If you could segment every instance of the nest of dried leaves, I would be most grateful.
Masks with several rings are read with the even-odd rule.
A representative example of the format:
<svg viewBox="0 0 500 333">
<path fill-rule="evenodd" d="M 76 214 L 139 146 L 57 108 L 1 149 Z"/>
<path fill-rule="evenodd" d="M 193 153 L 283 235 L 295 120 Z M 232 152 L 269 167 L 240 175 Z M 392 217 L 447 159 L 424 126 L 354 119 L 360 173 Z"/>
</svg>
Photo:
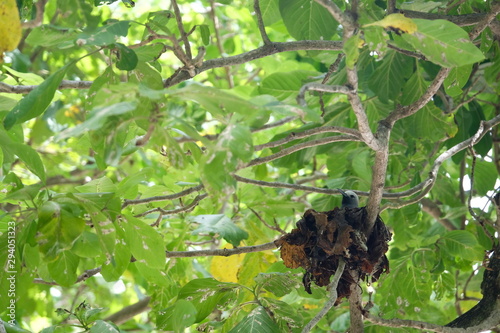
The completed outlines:
<svg viewBox="0 0 500 333">
<path fill-rule="evenodd" d="M 359 277 L 373 282 L 377 280 L 382 273 L 389 271 L 389 263 L 385 254 L 388 249 L 388 242 L 391 238 L 391 234 L 379 216 L 371 233 L 367 236 L 366 224 L 367 213 L 365 207 L 360 208 L 338 208 L 325 212 L 320 212 L 310 209 L 305 212 L 302 218 L 296 224 L 297 228 L 275 241 L 276 246 L 280 248 L 281 256 L 286 266 L 290 268 L 303 267 L 305 271 L 303 282 L 306 291 L 311 294 L 311 281 L 320 286 L 328 286 L 330 278 L 336 271 L 340 258 L 344 259 L 346 266 L 338 285 L 337 290 L 338 294 L 337 303 L 344 297 L 349 297 L 351 290 L 351 285 L 358 282 L 351 275 L 350 271 L 357 271 Z"/>
</svg>

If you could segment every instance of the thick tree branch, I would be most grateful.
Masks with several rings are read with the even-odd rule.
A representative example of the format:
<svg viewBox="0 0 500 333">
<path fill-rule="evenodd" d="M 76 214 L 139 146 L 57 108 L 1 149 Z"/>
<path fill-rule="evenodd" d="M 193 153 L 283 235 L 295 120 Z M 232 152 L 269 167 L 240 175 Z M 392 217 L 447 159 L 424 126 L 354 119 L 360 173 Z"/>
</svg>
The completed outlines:
<svg viewBox="0 0 500 333">
<path fill-rule="evenodd" d="M 338 23 L 342 25 L 344 28 L 349 29 L 354 29 L 354 23 L 351 17 L 342 11 L 333 1 L 329 0 L 316 0 L 316 2 L 327 9 L 328 11 Z"/>
<path fill-rule="evenodd" d="M 446 333 L 476 333 L 492 327 L 485 327 L 482 325 L 466 328 L 468 329 L 458 328 L 452 328 L 420 321 L 411 320 L 395 319 L 384 319 L 370 314 L 366 312 L 364 314 L 365 319 L 375 324 L 387 327 L 391 327 L 398 328 L 405 327 L 414 328 L 422 330 L 431 332 Z"/>
<path fill-rule="evenodd" d="M 304 41 L 284 42 L 273 42 L 270 44 L 266 44 L 254 50 L 234 56 L 208 60 L 203 63 L 200 67 L 196 68 L 196 74 L 215 68 L 238 65 L 269 56 L 278 53 L 290 51 L 309 50 L 334 50 L 338 51 L 342 49 L 342 42 L 336 41 L 312 40 L 308 40 Z M 169 87 L 177 84 L 191 78 L 185 71 L 180 71 L 179 73 L 164 81 L 164 86 Z"/>
<path fill-rule="evenodd" d="M 201 66 L 194 69 L 196 75 L 208 70 L 222 67 L 238 65 L 246 63 L 250 61 L 266 57 L 278 53 L 291 51 L 310 50 L 333 50 L 337 51 L 342 50 L 342 42 L 336 41 L 312 40 L 306 40 L 304 41 L 282 42 L 274 42 L 270 44 L 264 45 L 254 50 L 234 56 L 226 57 L 204 61 Z M 10 85 L 0 82 L 0 92 L 21 94 L 28 93 L 38 86 L 37 85 L 25 86 Z M 93 81 L 77 81 L 63 80 L 57 89 L 88 89 L 92 85 Z M 163 81 L 165 87 L 170 87 L 193 77 L 186 71 L 179 71 L 170 78 Z"/>
<path fill-rule="evenodd" d="M 406 17 L 411 18 L 434 20 L 440 19 L 449 21 L 459 26 L 470 26 L 479 23 L 489 14 L 485 13 L 474 13 L 462 15 L 448 15 L 433 13 L 427 13 L 410 10 L 395 9 L 394 13 L 395 12 L 403 13 Z"/>
</svg>

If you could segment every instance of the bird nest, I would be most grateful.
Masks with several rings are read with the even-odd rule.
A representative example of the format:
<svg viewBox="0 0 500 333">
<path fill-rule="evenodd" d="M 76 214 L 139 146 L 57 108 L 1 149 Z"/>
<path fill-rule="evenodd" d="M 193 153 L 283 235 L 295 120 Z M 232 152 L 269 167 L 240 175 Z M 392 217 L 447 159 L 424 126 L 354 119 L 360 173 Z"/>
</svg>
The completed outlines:
<svg viewBox="0 0 500 333">
<path fill-rule="evenodd" d="M 360 278 L 372 281 L 376 281 L 382 273 L 389 271 L 389 263 L 385 254 L 388 249 L 388 242 L 391 238 L 391 234 L 386 227 L 382 220 L 378 216 L 371 233 L 367 236 L 366 224 L 367 214 L 365 207 L 360 208 L 338 208 L 325 212 L 317 212 L 311 209 L 307 210 L 302 217 L 296 224 L 296 228 L 275 241 L 276 246 L 280 248 L 281 257 L 288 268 L 296 268 L 301 267 L 305 269 L 303 284 L 307 292 L 311 294 L 311 281 L 320 287 L 329 285 L 331 276 L 336 272 L 341 257 L 345 261 L 346 267 L 337 286 L 337 304 L 344 297 L 349 297 L 351 290 L 351 285 L 357 283 L 357 279 L 352 276 L 350 272 L 357 271 Z"/>
</svg>

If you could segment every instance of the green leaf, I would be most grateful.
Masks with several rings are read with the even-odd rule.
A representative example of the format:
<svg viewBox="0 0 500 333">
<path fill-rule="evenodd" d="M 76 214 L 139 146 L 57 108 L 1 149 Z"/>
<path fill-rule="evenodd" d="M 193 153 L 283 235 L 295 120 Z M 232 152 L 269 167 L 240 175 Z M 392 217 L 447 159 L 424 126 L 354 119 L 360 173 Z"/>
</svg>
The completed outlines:
<svg viewBox="0 0 500 333">
<path fill-rule="evenodd" d="M 211 278 L 205 278 L 203 279 L 194 279 L 189 282 L 179 291 L 178 300 L 189 300 L 195 307 L 197 311 L 196 322 L 199 322 L 207 317 L 217 305 L 227 302 L 236 296 L 237 289 L 241 288 L 239 284 L 220 282 Z"/>
<path fill-rule="evenodd" d="M 470 260 L 482 260 L 484 254 L 478 248 L 477 240 L 473 234 L 468 231 L 462 230 L 454 230 L 447 233 L 439 239 L 436 243 L 441 250 L 450 255 Z"/>
<path fill-rule="evenodd" d="M 38 177 L 44 184 L 46 180 L 46 175 L 44 166 L 42 161 L 38 153 L 31 147 L 23 143 L 12 142 L 4 132 L 0 129 L 0 141 L 1 139 L 0 147 L 8 154 L 17 155 L 21 161 L 23 161 L 27 168 L 34 174 Z"/>
<path fill-rule="evenodd" d="M 210 30 L 208 25 L 204 24 L 203 25 L 199 25 L 200 32 L 202 39 L 203 44 L 206 46 L 210 44 Z"/>
<path fill-rule="evenodd" d="M 482 52 L 471 42 L 467 33 L 463 29 L 448 21 L 444 20 L 433 20 L 413 19 L 418 27 L 418 31 L 413 34 L 403 34 L 403 39 L 412 45 L 415 49 L 423 54 L 431 61 L 444 67 L 459 67 L 478 62 L 484 59 Z"/>
<path fill-rule="evenodd" d="M 274 0 L 260 0 L 259 3 L 262 16 L 264 23 L 265 26 L 269 26 L 280 20 L 280 15 L 278 2 Z"/>
<path fill-rule="evenodd" d="M 116 192 L 117 188 L 115 184 L 114 184 L 112 180 L 105 176 L 102 177 L 97 179 L 95 179 L 89 182 L 84 185 L 78 186 L 75 187 L 76 190 L 81 193 L 104 192 Z"/>
<path fill-rule="evenodd" d="M 42 114 L 51 102 L 56 91 L 70 66 L 72 66 L 73 62 L 63 67 L 48 77 L 45 81 L 35 88 L 16 104 L 16 105 L 7 115 L 4 120 L 4 126 L 6 130 L 10 129 L 16 124 L 22 123 L 26 121 Z"/>
<path fill-rule="evenodd" d="M 474 175 L 474 189 L 477 190 L 479 196 L 486 196 L 487 192 L 494 190 L 496 181 L 498 180 L 498 173 L 496 168 L 495 163 L 482 160 L 476 160 L 475 170 Z"/>
<path fill-rule="evenodd" d="M 346 66 L 351 69 L 355 66 L 358 60 L 360 52 L 359 51 L 359 45 L 361 40 L 358 34 L 351 36 L 345 43 L 343 47 L 343 50 L 346 56 Z"/>
<path fill-rule="evenodd" d="M 192 302 L 182 299 L 180 299 L 172 306 L 162 311 L 160 315 L 157 318 L 157 324 L 160 329 L 167 331 L 172 331 L 181 333 L 185 332 L 185 328 L 189 327 L 195 323 L 198 311 Z"/>
<path fill-rule="evenodd" d="M 56 260 L 61 252 L 66 252 L 72 248 L 75 241 L 81 234 L 85 226 L 85 221 L 74 215 L 70 207 L 58 203 L 53 201 L 47 201 L 38 209 L 38 227 L 37 240 L 39 244 L 41 253 L 44 253 L 47 260 Z"/>
<path fill-rule="evenodd" d="M 462 89 L 467 82 L 471 73 L 472 69 L 472 65 L 464 65 L 466 66 L 456 67 L 452 68 L 450 72 L 444 81 L 443 85 L 447 94 L 453 97 L 460 95 L 462 93 Z"/>
<path fill-rule="evenodd" d="M 281 332 L 278 326 L 269 316 L 263 307 L 257 307 L 232 329 L 228 333 L 268 333 Z"/>
<path fill-rule="evenodd" d="M 110 45 L 115 43 L 119 37 L 126 37 L 128 32 L 130 21 L 118 21 L 110 23 L 98 28 L 93 31 L 86 31 L 79 34 L 76 43 L 79 46 L 84 45 L 88 45 L 103 46 Z"/>
<path fill-rule="evenodd" d="M 180 89 L 169 91 L 170 95 L 178 97 L 184 100 L 189 100 L 197 102 L 204 107 L 215 116 L 225 116 L 229 113 L 235 112 L 245 114 L 251 114 L 259 111 L 259 107 L 233 94 L 228 93 L 222 90 L 198 84 L 190 84 L 185 87 Z"/>
<path fill-rule="evenodd" d="M 89 332 L 92 333 L 119 333 L 120 331 L 118 327 L 114 324 L 112 322 L 100 320 L 96 320 L 94 324 L 90 329 Z"/>
<path fill-rule="evenodd" d="M 92 110 L 89 114 L 89 119 L 82 123 L 74 127 L 68 129 L 60 133 L 56 137 L 56 139 L 60 140 L 72 137 L 78 136 L 88 131 L 92 130 L 96 130 L 102 127 L 105 123 L 107 118 L 111 116 L 121 115 L 128 113 L 132 111 L 136 108 L 136 103 L 128 102 L 122 102 L 120 103 L 111 105 L 103 107 L 99 107 Z"/>
<path fill-rule="evenodd" d="M 65 287 L 69 287 L 75 283 L 77 278 L 76 270 L 77 270 L 79 262 L 79 257 L 69 251 L 62 251 L 57 257 L 54 261 L 48 263 L 48 269 L 54 281 L 61 285 Z"/>
<path fill-rule="evenodd" d="M 272 309 L 273 317 L 274 321 L 279 325 L 281 332 L 288 332 L 293 331 L 300 328 L 303 328 L 304 324 L 302 317 L 295 307 L 283 301 L 266 297 L 263 297 L 260 301 L 263 306 L 269 309 Z"/>
<path fill-rule="evenodd" d="M 80 257 L 87 258 L 91 258 L 99 256 L 101 253 L 98 236 L 94 233 L 88 231 L 84 231 L 75 241 L 72 249 L 71 250 L 72 252 Z"/>
<path fill-rule="evenodd" d="M 212 215 L 200 215 L 192 217 L 192 221 L 201 224 L 197 229 L 193 231 L 193 234 L 207 233 L 214 234 L 220 234 L 223 238 L 234 246 L 239 246 L 240 242 L 244 239 L 248 238 L 248 233 L 237 226 L 226 216 L 222 214 L 216 214 Z"/>
<path fill-rule="evenodd" d="M 257 285 L 270 292 L 271 292 L 278 297 L 282 297 L 288 294 L 293 290 L 299 287 L 296 280 L 292 278 L 289 274 L 283 273 L 261 273 L 254 279 Z"/>
<path fill-rule="evenodd" d="M 264 78 L 259 88 L 260 93 L 271 95 L 282 101 L 290 97 L 295 98 L 303 84 L 309 79 L 318 75 L 318 73 L 316 72 L 301 70 L 295 70 L 297 71 L 285 72 L 279 72 L 271 74 Z"/>
<path fill-rule="evenodd" d="M 335 33 L 337 28 L 337 24 L 329 12 L 315 1 L 303 0 L 279 0 L 279 9 L 284 23 L 291 36 L 298 40 L 329 40 Z"/>
<path fill-rule="evenodd" d="M 371 51 L 376 52 L 379 57 L 383 58 L 388 49 L 387 43 L 389 39 L 388 35 L 382 27 L 375 27 L 375 26 L 371 28 L 363 30 L 365 41 L 368 47 Z"/>
<path fill-rule="evenodd" d="M 123 44 L 119 43 L 115 43 L 116 47 L 118 50 L 118 61 L 115 66 L 119 69 L 129 71 L 135 69 L 137 65 L 138 61 L 138 57 L 135 52 L 135 51 L 127 47 Z"/>
<path fill-rule="evenodd" d="M 393 50 L 389 50 L 383 59 L 381 65 L 377 67 L 373 73 L 371 78 L 368 83 L 371 90 L 377 95 L 381 102 L 387 104 L 389 100 L 395 100 L 398 96 L 404 83 L 406 78 L 410 76 L 412 72 L 412 60 Z"/>
<path fill-rule="evenodd" d="M 152 268 L 161 269 L 165 268 L 166 259 L 164 241 L 157 231 L 151 226 L 136 218 L 130 216 L 126 216 L 127 221 L 122 224 L 126 234 L 127 244 L 129 244 L 132 255 L 139 261 L 144 261 L 145 264 Z"/>
<path fill-rule="evenodd" d="M 109 257 L 102 266 L 101 273 L 106 281 L 115 281 L 119 280 L 122 275 L 128 267 L 130 263 L 131 254 L 129 246 L 126 243 L 125 234 L 123 230 L 117 227 L 116 232 L 116 243 L 114 247 L 114 252 Z"/>
<path fill-rule="evenodd" d="M 33 46 L 39 46 L 47 48 L 54 47 L 54 46 L 62 48 L 63 47 L 68 47 L 74 45 L 73 41 L 76 40 L 77 32 L 71 29 L 63 28 L 58 27 L 50 25 L 42 25 L 42 26 L 34 28 L 30 33 L 26 39 L 26 43 Z"/>
</svg>

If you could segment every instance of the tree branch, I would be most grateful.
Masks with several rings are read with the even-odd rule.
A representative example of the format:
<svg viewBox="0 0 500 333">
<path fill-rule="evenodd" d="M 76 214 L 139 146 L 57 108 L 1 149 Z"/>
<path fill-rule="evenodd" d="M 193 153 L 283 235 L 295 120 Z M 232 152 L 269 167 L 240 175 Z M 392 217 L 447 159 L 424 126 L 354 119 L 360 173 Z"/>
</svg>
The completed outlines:
<svg viewBox="0 0 500 333">
<path fill-rule="evenodd" d="M 461 151 L 478 143 L 485 134 L 492 128 L 500 124 L 500 115 L 498 115 L 488 121 L 481 121 L 480 125 L 476 133 L 468 139 L 457 144 L 438 156 L 434 162 L 430 172 L 428 178 L 412 188 L 406 191 L 398 193 L 392 193 L 389 197 L 393 197 L 404 193 L 405 197 L 410 193 L 415 193 L 423 189 L 430 191 L 432 188 L 437 178 L 437 173 L 442 163 L 449 158 Z M 400 206 L 389 206 L 384 208 L 397 208 Z"/>
<path fill-rule="evenodd" d="M 411 320 L 395 319 L 384 319 L 380 317 L 376 317 L 366 312 L 364 314 L 365 319 L 375 324 L 387 327 L 393 327 L 397 328 L 404 327 L 409 327 L 432 332 L 445 333 L 474 333 L 482 331 L 492 327 L 482 327 L 481 325 L 470 327 L 466 329 L 460 328 L 452 328 L 420 321 Z"/>
<path fill-rule="evenodd" d="M 384 121 L 388 123 L 392 127 L 396 121 L 412 115 L 429 103 L 432 98 L 436 93 L 448 75 L 451 69 L 449 68 L 441 68 L 431 84 L 424 94 L 416 101 L 410 105 L 396 108 L 397 109 L 390 113 L 388 117 Z"/>
<path fill-rule="evenodd" d="M 341 194 L 338 190 L 334 189 L 322 188 L 302 185 L 286 183 L 278 182 L 270 182 L 246 178 L 235 174 L 233 174 L 233 178 L 238 181 L 244 183 L 252 184 L 257 186 L 275 188 L 285 188 L 300 191 L 325 194 L 332 195 Z M 363 195 L 367 196 L 369 194 L 365 192 L 355 191 L 356 195 Z"/>
<path fill-rule="evenodd" d="M 122 206 L 122 209 L 130 205 L 134 205 L 147 203 L 160 201 L 173 200 L 190 194 L 194 192 L 202 190 L 205 187 L 201 184 L 194 187 L 189 188 L 180 192 L 168 195 L 150 197 L 141 199 L 125 200 Z"/>
<path fill-rule="evenodd" d="M 342 49 L 342 42 L 336 41 L 312 40 L 306 40 L 307 41 L 279 42 L 273 42 L 269 44 L 266 44 L 258 48 L 245 53 L 233 56 L 207 60 L 199 67 L 195 69 L 196 74 L 215 68 L 238 65 L 278 53 L 290 51 L 309 50 L 334 50 L 338 51 Z M 179 73 L 164 81 L 164 87 L 170 87 L 191 78 L 185 71 L 180 71 Z"/>
<path fill-rule="evenodd" d="M 181 37 L 182 40 L 184 44 L 185 52 L 188 62 L 192 61 L 192 54 L 189 41 L 187 37 L 187 35 L 184 29 L 180 12 L 177 2 L 177 0 L 171 0 L 171 2 L 174 12 L 177 24 Z"/>
<path fill-rule="evenodd" d="M 45 11 L 45 7 L 48 0 L 38 0 L 35 5 L 36 7 L 36 15 L 35 19 L 27 22 L 23 22 L 22 24 L 22 28 L 27 28 L 32 29 L 30 28 L 35 28 L 42 25 L 44 13 Z"/>
<path fill-rule="evenodd" d="M 162 215 L 170 215 L 177 214 L 183 212 L 188 212 L 192 210 L 197 206 L 199 202 L 208 196 L 209 195 L 205 193 L 206 194 L 197 195 L 191 203 L 185 206 L 170 210 L 166 210 L 162 208 L 158 207 L 144 212 L 134 216 L 137 217 L 142 217 L 155 212 L 159 212 Z"/>
<path fill-rule="evenodd" d="M 316 2 L 328 10 L 328 12 L 332 15 L 335 20 L 345 28 L 349 29 L 353 29 L 354 23 L 350 16 L 346 15 L 333 1 L 329 0 L 316 0 Z"/>
<path fill-rule="evenodd" d="M 486 13 L 474 13 L 462 15 L 448 15 L 433 13 L 427 13 L 410 10 L 395 9 L 395 12 L 404 14 L 406 17 L 411 18 L 423 19 L 432 20 L 436 20 L 440 19 L 449 21 L 459 26 L 468 26 L 476 24 L 484 19 L 488 14 Z"/>
<path fill-rule="evenodd" d="M 265 28 L 265 24 L 264 24 L 260 8 L 259 0 L 254 0 L 254 9 L 257 19 L 258 26 L 261 36 L 263 40 L 264 44 L 271 44 L 271 42 L 266 32 Z"/>
<path fill-rule="evenodd" d="M 423 198 L 420 202 L 422 206 L 423 211 L 427 213 L 440 223 L 448 230 L 455 230 L 458 228 L 448 219 L 441 218 L 442 214 L 441 210 L 437 204 L 431 200 L 427 198 Z"/>
<path fill-rule="evenodd" d="M 263 251 L 270 250 L 277 248 L 274 242 L 270 242 L 268 243 L 251 246 L 240 247 L 229 249 L 198 250 L 192 251 L 166 251 L 166 258 L 180 258 L 195 257 L 218 256 L 228 256 L 246 253 L 250 253 Z"/>
<path fill-rule="evenodd" d="M 472 40 L 476 39 L 485 28 L 490 25 L 490 24 L 496 17 L 500 12 L 500 2 L 496 1 L 497 2 L 493 2 L 489 13 L 487 13 L 485 17 L 481 19 L 481 20 L 478 24 L 469 34 L 470 39 Z"/>
<path fill-rule="evenodd" d="M 125 307 L 119 311 L 109 316 L 104 319 L 106 321 L 110 321 L 118 325 L 122 324 L 137 315 L 145 311 L 149 308 L 150 297 L 144 297 L 143 299 L 135 303 Z"/>
<path fill-rule="evenodd" d="M 298 104 L 302 106 L 306 106 L 305 95 L 306 91 L 313 91 L 333 93 L 341 93 L 347 95 L 349 94 L 350 90 L 347 86 L 332 85 L 320 84 L 321 83 L 312 82 L 306 84 L 301 87 L 298 94 L 297 99 Z"/>
<path fill-rule="evenodd" d="M 254 146 L 254 150 L 258 151 L 262 150 L 266 148 L 271 148 L 283 145 L 292 141 L 308 137 L 314 135 L 326 133 L 341 133 L 349 135 L 360 139 L 360 133 L 353 129 L 335 126 L 326 126 L 324 127 L 319 127 L 308 130 L 301 132 L 292 132 L 285 138 L 278 140 L 259 145 Z"/>
<path fill-rule="evenodd" d="M 249 167 L 269 162 L 276 159 L 289 155 L 297 151 L 308 148 L 327 144 L 335 142 L 348 141 L 362 141 L 356 137 L 349 135 L 339 135 L 301 143 L 284 149 L 277 153 L 268 156 L 256 158 L 252 160 L 245 165 L 243 165 L 240 169 Z"/>
<path fill-rule="evenodd" d="M 337 287 L 345 268 L 345 261 L 340 257 L 337 269 L 329 285 L 328 286 L 328 290 L 330 290 L 330 294 L 328 300 L 318 314 L 303 328 L 302 333 L 306 333 L 311 331 L 314 326 L 323 318 L 334 305 L 337 300 L 338 295 L 337 291 Z"/>
<path fill-rule="evenodd" d="M 309 40 L 304 41 L 282 42 L 274 42 L 270 44 L 264 45 L 254 50 L 237 55 L 204 61 L 200 66 L 193 69 L 196 75 L 208 70 L 222 67 L 238 65 L 246 63 L 250 61 L 266 57 L 278 53 L 291 51 L 310 50 L 333 50 L 337 51 L 342 50 L 342 42 L 338 41 Z M 37 87 L 37 85 L 25 86 L 11 85 L 0 82 L 0 92 L 21 94 L 28 93 Z M 92 85 L 93 81 L 77 81 L 63 80 L 57 89 L 88 89 Z M 162 81 L 165 87 L 170 87 L 193 77 L 185 71 L 180 71 L 169 78 Z"/>
</svg>

